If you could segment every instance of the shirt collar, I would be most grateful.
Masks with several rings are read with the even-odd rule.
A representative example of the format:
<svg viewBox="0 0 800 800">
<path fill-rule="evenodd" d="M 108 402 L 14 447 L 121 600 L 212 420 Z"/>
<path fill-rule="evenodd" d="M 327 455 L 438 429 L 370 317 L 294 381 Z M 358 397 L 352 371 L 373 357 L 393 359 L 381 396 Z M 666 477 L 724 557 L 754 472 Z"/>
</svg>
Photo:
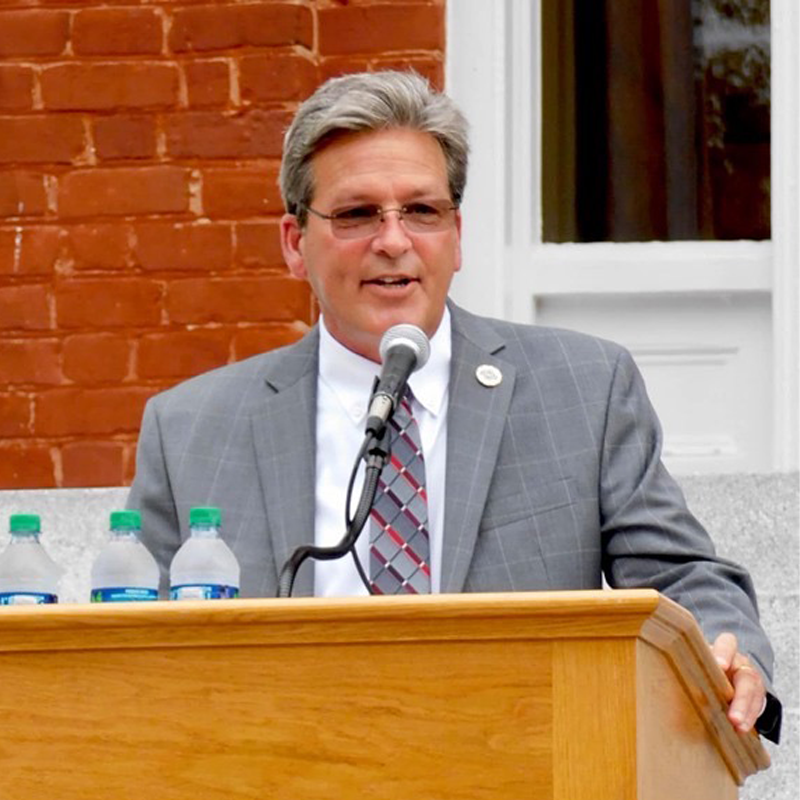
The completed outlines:
<svg viewBox="0 0 800 800">
<path fill-rule="evenodd" d="M 364 422 L 375 376 L 380 374 L 381 365 L 371 361 L 346 348 L 332 336 L 325 325 L 324 316 L 320 316 L 319 324 L 320 332 L 319 355 L 319 377 L 356 424 Z M 425 366 L 412 374 L 408 382 L 417 402 L 434 417 L 443 412 L 448 388 L 451 354 L 451 324 L 450 311 L 446 306 L 440 325 L 431 340 L 431 355 Z"/>
</svg>

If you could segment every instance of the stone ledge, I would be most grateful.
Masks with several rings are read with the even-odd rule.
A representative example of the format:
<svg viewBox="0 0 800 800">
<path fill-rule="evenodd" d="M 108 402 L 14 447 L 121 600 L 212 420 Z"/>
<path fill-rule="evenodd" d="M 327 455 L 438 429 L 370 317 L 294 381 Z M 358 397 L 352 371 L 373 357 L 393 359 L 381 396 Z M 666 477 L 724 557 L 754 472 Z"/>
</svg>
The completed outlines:
<svg viewBox="0 0 800 800">
<path fill-rule="evenodd" d="M 752 573 L 760 598 L 765 627 L 772 635 L 778 659 L 776 685 L 784 700 L 785 718 L 782 744 L 778 748 L 767 743 L 774 764 L 768 771 L 749 778 L 741 793 L 742 800 L 795 800 L 798 781 L 798 661 L 798 605 L 800 601 L 800 532 L 797 473 L 711 476 L 683 476 L 679 478 L 690 507 L 711 534 L 721 555 L 743 563 Z M 7 541 L 8 517 L 11 513 L 38 513 L 42 516 L 43 542 L 53 558 L 67 570 L 62 583 L 62 602 L 87 602 L 91 564 L 105 541 L 110 511 L 124 507 L 128 489 L 115 487 L 99 489 L 0 490 L 0 547 Z"/>
</svg>

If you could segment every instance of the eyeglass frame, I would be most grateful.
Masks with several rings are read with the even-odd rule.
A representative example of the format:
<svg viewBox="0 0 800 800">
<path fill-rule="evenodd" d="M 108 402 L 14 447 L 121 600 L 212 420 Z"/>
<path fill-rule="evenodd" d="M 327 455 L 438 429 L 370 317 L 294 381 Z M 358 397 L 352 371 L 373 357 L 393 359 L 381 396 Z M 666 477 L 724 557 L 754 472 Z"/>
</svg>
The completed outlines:
<svg viewBox="0 0 800 800">
<path fill-rule="evenodd" d="M 432 201 L 418 200 L 409 202 L 397 207 L 384 208 L 376 203 L 369 203 L 357 204 L 329 214 L 321 212 L 306 204 L 302 205 L 304 210 L 319 218 L 331 222 L 331 230 L 337 238 L 351 239 L 366 238 L 376 235 L 380 229 L 380 225 L 385 221 L 385 215 L 391 212 L 398 212 L 398 222 L 403 223 L 406 232 L 423 234 L 441 232 L 447 229 L 447 225 L 428 229 L 409 229 L 406 223 L 405 216 L 408 212 L 408 207 L 416 204 L 429 205 L 443 215 L 451 211 L 458 211 L 460 207 L 457 203 L 441 207 L 437 204 L 452 203 L 452 200 L 442 200 Z M 337 223 L 342 223 L 341 214 L 359 208 L 376 209 L 376 214 L 363 221 L 365 225 L 378 221 L 375 229 L 362 233 L 358 233 L 358 220 L 351 228 L 343 227 L 337 227 Z M 354 235 L 346 235 L 348 230 L 357 231 Z"/>
</svg>

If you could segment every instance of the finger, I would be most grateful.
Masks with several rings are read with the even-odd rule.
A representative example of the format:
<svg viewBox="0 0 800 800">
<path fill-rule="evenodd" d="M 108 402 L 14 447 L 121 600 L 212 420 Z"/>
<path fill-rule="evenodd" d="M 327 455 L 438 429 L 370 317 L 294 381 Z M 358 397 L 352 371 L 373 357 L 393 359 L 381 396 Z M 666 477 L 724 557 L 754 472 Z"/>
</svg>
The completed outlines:
<svg viewBox="0 0 800 800">
<path fill-rule="evenodd" d="M 742 733 L 748 732 L 754 725 L 762 709 L 766 693 L 762 678 L 759 672 L 748 663 L 740 663 L 733 669 L 732 680 L 734 688 L 734 696 L 729 706 L 728 713 L 728 718 L 737 730 Z"/>
<path fill-rule="evenodd" d="M 738 648 L 738 643 L 734 634 L 728 632 L 724 632 L 719 635 L 711 646 L 712 654 L 722 669 L 727 673 L 731 670 Z"/>
</svg>

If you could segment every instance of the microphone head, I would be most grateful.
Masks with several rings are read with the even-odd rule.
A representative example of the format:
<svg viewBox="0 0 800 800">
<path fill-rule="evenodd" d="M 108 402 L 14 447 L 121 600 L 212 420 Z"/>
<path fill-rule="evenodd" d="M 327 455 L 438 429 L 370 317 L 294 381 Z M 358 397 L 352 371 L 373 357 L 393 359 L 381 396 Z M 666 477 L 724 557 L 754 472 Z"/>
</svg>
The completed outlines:
<svg viewBox="0 0 800 800">
<path fill-rule="evenodd" d="M 379 346 L 379 351 L 382 361 L 385 362 L 388 354 L 394 347 L 406 347 L 412 350 L 417 358 L 412 372 L 418 370 L 426 364 L 430 356 L 430 342 L 425 333 L 417 326 L 410 324 L 398 324 L 390 328 L 384 333 Z"/>
</svg>

